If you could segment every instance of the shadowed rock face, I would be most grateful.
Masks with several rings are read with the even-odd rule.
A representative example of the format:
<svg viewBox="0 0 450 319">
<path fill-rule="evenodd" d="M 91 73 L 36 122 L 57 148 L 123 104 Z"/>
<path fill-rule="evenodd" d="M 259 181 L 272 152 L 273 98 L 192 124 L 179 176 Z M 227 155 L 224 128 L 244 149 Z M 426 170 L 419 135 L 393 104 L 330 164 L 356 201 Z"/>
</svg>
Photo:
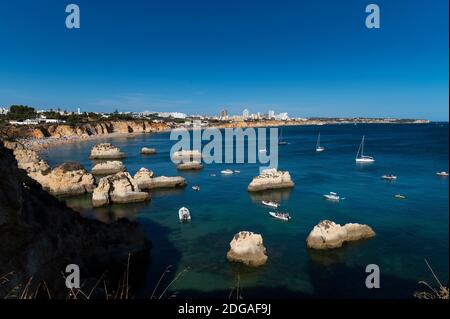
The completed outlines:
<svg viewBox="0 0 450 319">
<path fill-rule="evenodd" d="M 137 224 L 124 219 L 110 224 L 105 224 L 98 221 L 85 219 L 43 190 L 39 184 L 28 176 L 25 171 L 18 168 L 17 163 L 11 151 L 5 148 L 0 141 L 0 211 L 0 276 L 13 272 L 15 273 L 9 277 L 10 281 L 0 286 L 0 298 L 17 285 L 25 285 L 32 276 L 32 283 L 34 288 L 40 282 L 45 281 L 53 297 L 66 297 L 67 293 L 61 273 L 69 263 L 80 265 L 82 279 L 87 279 L 94 274 L 97 279 L 100 275 L 96 271 L 102 271 L 126 264 L 129 253 L 141 255 L 145 255 L 149 248 L 149 242 L 145 239 L 143 231 Z"/>
</svg>

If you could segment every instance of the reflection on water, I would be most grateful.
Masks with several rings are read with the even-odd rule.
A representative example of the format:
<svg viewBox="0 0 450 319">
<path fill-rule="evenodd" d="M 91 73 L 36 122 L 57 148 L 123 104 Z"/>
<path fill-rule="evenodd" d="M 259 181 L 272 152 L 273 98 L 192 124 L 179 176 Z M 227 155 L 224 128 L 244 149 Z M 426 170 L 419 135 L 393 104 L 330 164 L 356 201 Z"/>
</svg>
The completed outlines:
<svg viewBox="0 0 450 319">
<path fill-rule="evenodd" d="M 65 199 L 66 204 L 71 208 L 78 212 L 82 215 L 86 217 L 93 218 L 97 219 L 103 222 L 109 223 L 121 218 L 126 218 L 130 220 L 135 220 L 139 211 L 149 204 L 146 202 L 135 203 L 121 204 L 115 204 L 107 206 L 101 207 L 93 208 L 91 200 L 91 194 L 86 194 L 86 195 L 75 197 Z"/>
<path fill-rule="evenodd" d="M 255 202 L 259 203 L 262 201 L 271 201 L 278 202 L 285 201 L 289 200 L 292 189 L 291 188 L 288 188 L 284 189 L 279 189 L 269 190 L 258 192 L 248 192 L 249 195 L 252 201 Z"/>
</svg>

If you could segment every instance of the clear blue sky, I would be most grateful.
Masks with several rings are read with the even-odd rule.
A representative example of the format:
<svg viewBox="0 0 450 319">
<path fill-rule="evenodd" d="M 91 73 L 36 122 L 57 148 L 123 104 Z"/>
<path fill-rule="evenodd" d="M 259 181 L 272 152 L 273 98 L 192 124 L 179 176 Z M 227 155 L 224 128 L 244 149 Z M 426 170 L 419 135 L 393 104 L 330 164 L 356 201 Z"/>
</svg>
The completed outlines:
<svg viewBox="0 0 450 319">
<path fill-rule="evenodd" d="M 386 116 L 448 120 L 448 57 L 448 0 L 390 0 L 386 1 L 364 0 L 295 0 L 289 1 L 213 0 L 67 0 L 0 0 L 0 105 L 25 104 L 40 108 L 57 108 L 108 111 L 132 111 L 149 110 L 215 114 L 225 105 L 231 113 L 241 113 L 244 108 L 249 108 L 251 112 L 286 111 L 293 116 Z M 79 4 L 81 11 L 81 30 L 68 30 L 65 26 L 65 6 L 70 3 Z M 381 29 L 365 29 L 365 5 L 376 2 L 381 8 Z"/>
</svg>

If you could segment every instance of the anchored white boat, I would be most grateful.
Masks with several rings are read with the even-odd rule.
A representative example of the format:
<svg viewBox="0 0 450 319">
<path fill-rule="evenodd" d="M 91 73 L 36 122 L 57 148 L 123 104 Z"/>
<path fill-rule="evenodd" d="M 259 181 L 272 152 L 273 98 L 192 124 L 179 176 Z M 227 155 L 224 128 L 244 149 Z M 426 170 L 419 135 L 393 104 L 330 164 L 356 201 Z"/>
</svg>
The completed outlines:
<svg viewBox="0 0 450 319">
<path fill-rule="evenodd" d="M 193 188 L 192 189 L 195 191 L 200 191 L 200 187 L 196 185 L 191 187 Z"/>
<path fill-rule="evenodd" d="M 279 206 L 279 204 L 275 202 L 269 201 L 262 201 L 261 203 L 266 206 L 274 208 L 278 208 Z"/>
<path fill-rule="evenodd" d="M 333 192 L 328 193 L 330 194 L 324 194 L 323 197 L 328 200 L 337 201 L 341 200 L 340 199 L 340 196 L 336 194 L 338 193 Z"/>
<path fill-rule="evenodd" d="M 229 169 L 224 169 L 226 170 L 222 170 L 221 173 L 221 174 L 226 175 L 230 175 L 234 173 L 233 170 Z"/>
<path fill-rule="evenodd" d="M 291 218 L 289 214 L 290 213 L 273 212 L 269 212 L 269 216 L 270 215 L 275 218 L 285 221 L 289 221 Z"/>
<path fill-rule="evenodd" d="M 183 207 L 179 209 L 179 217 L 180 221 L 190 221 L 191 219 L 190 211 L 185 207 Z"/>
<path fill-rule="evenodd" d="M 390 174 L 385 174 L 387 175 L 383 175 L 381 178 L 385 180 L 396 180 L 397 178 L 397 176 Z"/>
<path fill-rule="evenodd" d="M 364 155 L 364 146 L 365 136 L 363 136 L 362 140 L 357 153 L 355 160 L 358 163 L 371 163 L 375 161 L 375 160 L 373 157 Z"/>
<path fill-rule="evenodd" d="M 440 172 L 437 172 L 436 175 L 440 176 L 444 176 L 445 177 L 449 176 L 449 173 L 444 171 Z"/>
<path fill-rule="evenodd" d="M 325 149 L 325 147 L 321 146 L 320 143 L 320 134 L 319 132 L 317 141 L 316 146 L 316 152 L 323 152 Z"/>
<path fill-rule="evenodd" d="M 400 194 L 396 194 L 394 197 L 398 199 L 406 199 L 406 196 Z"/>
<path fill-rule="evenodd" d="M 284 141 L 282 137 L 283 133 L 283 128 L 281 128 L 280 133 L 279 142 L 278 140 L 278 145 L 285 145 L 290 144 L 286 141 Z"/>
</svg>

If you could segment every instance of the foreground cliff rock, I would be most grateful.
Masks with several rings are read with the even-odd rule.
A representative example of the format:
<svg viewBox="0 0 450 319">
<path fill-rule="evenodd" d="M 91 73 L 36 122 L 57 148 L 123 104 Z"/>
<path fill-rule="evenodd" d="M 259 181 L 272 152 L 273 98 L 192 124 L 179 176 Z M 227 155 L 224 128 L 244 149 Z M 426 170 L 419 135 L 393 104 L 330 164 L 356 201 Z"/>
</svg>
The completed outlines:
<svg viewBox="0 0 450 319">
<path fill-rule="evenodd" d="M 252 232 L 246 231 L 241 231 L 235 235 L 230 244 L 230 249 L 227 254 L 227 259 L 231 262 L 237 262 L 242 263 L 246 265 L 255 267 L 264 265 L 267 261 L 268 258 L 266 253 L 266 249 L 263 244 L 263 240 L 261 234 L 256 234 Z"/>
<path fill-rule="evenodd" d="M 91 151 L 89 159 L 98 159 L 102 160 L 102 159 L 106 160 L 111 159 L 121 159 L 126 157 L 126 154 L 120 151 L 120 149 L 116 147 L 109 143 L 102 143 L 94 146 Z"/>
<path fill-rule="evenodd" d="M 278 171 L 275 169 L 266 169 L 261 172 L 259 176 L 253 178 L 251 182 L 248 187 L 248 191 L 253 192 L 273 189 L 290 188 L 294 187 L 294 184 L 288 171 Z"/>
<path fill-rule="evenodd" d="M 113 203 L 122 203 L 141 202 L 150 199 L 150 194 L 141 191 L 138 185 L 128 172 L 121 172 L 119 173 L 101 178 L 93 193 L 92 199 L 92 203 L 94 207 L 104 206 Z"/>
<path fill-rule="evenodd" d="M 103 162 L 95 164 L 92 168 L 92 174 L 97 175 L 106 175 L 113 174 L 126 171 L 126 169 L 124 165 L 121 161 L 105 161 L 107 162 Z"/>
<path fill-rule="evenodd" d="M 372 228 L 367 225 L 356 224 L 352 223 L 346 224 L 342 226 L 326 219 L 317 224 L 310 233 L 307 239 L 307 247 L 314 249 L 332 249 L 341 247 L 345 242 L 371 238 L 376 235 Z"/>
<path fill-rule="evenodd" d="M 16 287 L 22 288 L 30 281 L 29 291 L 34 292 L 39 284 L 45 282 L 52 298 L 67 298 L 67 291 L 61 273 L 68 264 L 76 264 L 80 267 L 83 279 L 99 278 L 103 272 L 116 266 L 122 269 L 127 262 L 129 252 L 132 256 L 145 255 L 149 248 L 149 242 L 145 239 L 143 230 L 135 223 L 123 219 L 110 224 L 105 224 L 95 220 L 85 219 L 43 190 L 41 186 L 27 175 L 25 171 L 18 168 L 17 163 L 11 151 L 4 148 L 0 141 L 0 275 L 15 272 L 8 277 L 9 281 L 0 285 L 0 297 L 4 297 Z"/>
</svg>

